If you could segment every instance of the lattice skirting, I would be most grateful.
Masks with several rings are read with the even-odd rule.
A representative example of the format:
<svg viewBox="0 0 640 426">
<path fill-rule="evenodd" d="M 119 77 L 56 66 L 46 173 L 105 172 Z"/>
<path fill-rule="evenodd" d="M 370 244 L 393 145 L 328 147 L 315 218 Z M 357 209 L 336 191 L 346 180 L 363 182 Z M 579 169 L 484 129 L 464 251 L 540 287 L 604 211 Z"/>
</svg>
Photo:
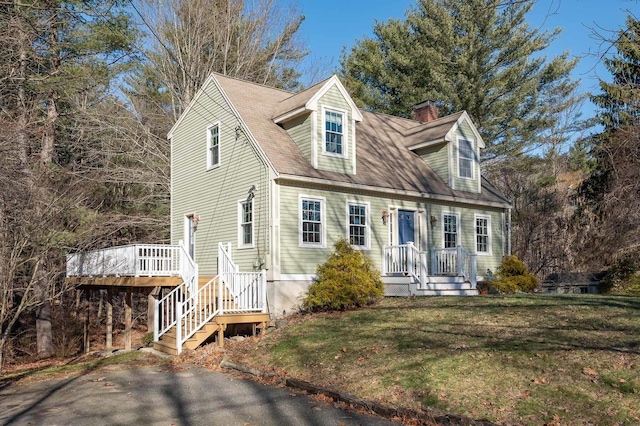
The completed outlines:
<svg viewBox="0 0 640 426">
<path fill-rule="evenodd" d="M 384 295 L 392 297 L 404 297 L 411 296 L 410 285 L 406 283 L 399 284 L 391 283 L 385 283 L 385 291 Z"/>
</svg>

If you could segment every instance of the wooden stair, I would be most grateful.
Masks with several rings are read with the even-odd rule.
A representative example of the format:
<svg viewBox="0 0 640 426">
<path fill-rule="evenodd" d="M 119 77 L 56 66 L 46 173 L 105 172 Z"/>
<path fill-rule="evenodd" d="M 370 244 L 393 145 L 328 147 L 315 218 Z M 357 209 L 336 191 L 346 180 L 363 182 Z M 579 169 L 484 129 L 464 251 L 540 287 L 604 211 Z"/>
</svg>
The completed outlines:
<svg viewBox="0 0 640 426">
<path fill-rule="evenodd" d="M 183 344 L 182 349 L 195 349 L 209 339 L 214 333 L 218 333 L 218 343 L 222 348 L 224 341 L 224 332 L 229 324 L 252 324 L 258 329 L 265 330 L 270 321 L 270 313 L 259 313 L 245 312 L 243 313 L 232 313 L 221 315 L 216 315 Z M 178 355 L 176 335 L 176 327 L 174 326 L 157 341 L 153 343 L 153 348 L 159 351 L 172 355 Z M 199 277 L 198 284 L 199 290 L 214 277 Z M 225 291 L 225 297 L 231 298 L 229 292 Z"/>
</svg>

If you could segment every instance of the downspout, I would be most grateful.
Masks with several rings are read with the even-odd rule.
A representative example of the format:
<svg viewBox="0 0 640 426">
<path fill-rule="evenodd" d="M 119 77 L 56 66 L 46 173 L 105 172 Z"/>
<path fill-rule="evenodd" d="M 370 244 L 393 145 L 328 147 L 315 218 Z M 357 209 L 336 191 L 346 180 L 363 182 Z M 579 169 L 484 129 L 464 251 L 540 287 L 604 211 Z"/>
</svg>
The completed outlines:
<svg viewBox="0 0 640 426">
<path fill-rule="evenodd" d="M 508 211 L 507 218 L 507 255 L 511 255 L 511 209 L 510 207 L 506 210 Z"/>
</svg>

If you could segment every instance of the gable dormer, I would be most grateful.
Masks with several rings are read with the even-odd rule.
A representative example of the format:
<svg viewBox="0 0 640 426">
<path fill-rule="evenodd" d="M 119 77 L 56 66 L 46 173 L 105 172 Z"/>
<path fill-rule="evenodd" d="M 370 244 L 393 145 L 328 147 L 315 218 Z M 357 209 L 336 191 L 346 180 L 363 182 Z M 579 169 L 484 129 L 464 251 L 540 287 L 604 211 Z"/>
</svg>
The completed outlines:
<svg viewBox="0 0 640 426">
<path fill-rule="evenodd" d="M 405 132 L 408 148 L 420 156 L 448 186 L 455 190 L 477 193 L 481 192 L 480 150 L 485 147 L 484 142 L 468 114 L 464 111 L 444 117 L 438 118 L 437 109 L 432 102 L 424 102 L 414 108 L 414 119 L 422 123 Z"/>
<path fill-rule="evenodd" d="M 273 118 L 273 122 L 282 126 L 289 134 L 315 169 L 350 174 L 356 174 L 356 122 L 362 121 L 362 115 L 336 75 L 308 89 L 282 101 Z"/>
</svg>

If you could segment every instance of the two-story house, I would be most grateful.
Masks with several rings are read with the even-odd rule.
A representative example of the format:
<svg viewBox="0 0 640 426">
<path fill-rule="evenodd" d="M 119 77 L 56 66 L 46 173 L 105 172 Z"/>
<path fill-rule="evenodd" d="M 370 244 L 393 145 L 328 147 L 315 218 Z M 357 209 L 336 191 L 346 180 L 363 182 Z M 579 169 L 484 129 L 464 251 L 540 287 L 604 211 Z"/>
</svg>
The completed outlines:
<svg viewBox="0 0 640 426">
<path fill-rule="evenodd" d="M 215 74 L 208 79 L 168 135 L 172 148 L 171 236 L 174 244 L 183 239 L 204 275 L 217 275 L 217 243 L 232 242 L 232 257 L 243 271 L 267 269 L 267 299 L 271 311 L 280 314 L 299 305 L 299 297 L 313 280 L 317 265 L 325 261 L 337 239 L 345 236 L 352 245 L 364 251 L 384 274 L 388 294 L 477 294 L 474 283 L 488 269 L 495 270 L 507 248 L 509 202 L 482 178 L 479 160 L 484 143 L 466 111 L 439 118 L 434 104 L 427 102 L 415 107 L 413 120 L 358 109 L 336 75 L 297 94 Z"/>
<path fill-rule="evenodd" d="M 77 283 L 92 289 L 118 285 L 129 292 L 164 287 L 153 308 L 155 347 L 173 353 L 197 346 L 217 332 L 220 345 L 227 324 L 252 323 L 264 328 L 270 317 L 283 315 L 299 306 L 301 296 L 313 281 L 317 266 L 328 258 L 335 241 L 343 237 L 370 257 L 383 275 L 387 295 L 477 294 L 476 283 L 489 270 L 495 270 L 508 249 L 510 204 L 481 174 L 479 159 L 484 142 L 466 111 L 439 118 L 437 108 L 429 101 L 415 107 L 413 120 L 358 109 L 336 75 L 297 94 L 216 74 L 210 76 L 168 134 L 171 144 L 171 245 L 132 245 L 69 255 L 66 274 Z"/>
</svg>

